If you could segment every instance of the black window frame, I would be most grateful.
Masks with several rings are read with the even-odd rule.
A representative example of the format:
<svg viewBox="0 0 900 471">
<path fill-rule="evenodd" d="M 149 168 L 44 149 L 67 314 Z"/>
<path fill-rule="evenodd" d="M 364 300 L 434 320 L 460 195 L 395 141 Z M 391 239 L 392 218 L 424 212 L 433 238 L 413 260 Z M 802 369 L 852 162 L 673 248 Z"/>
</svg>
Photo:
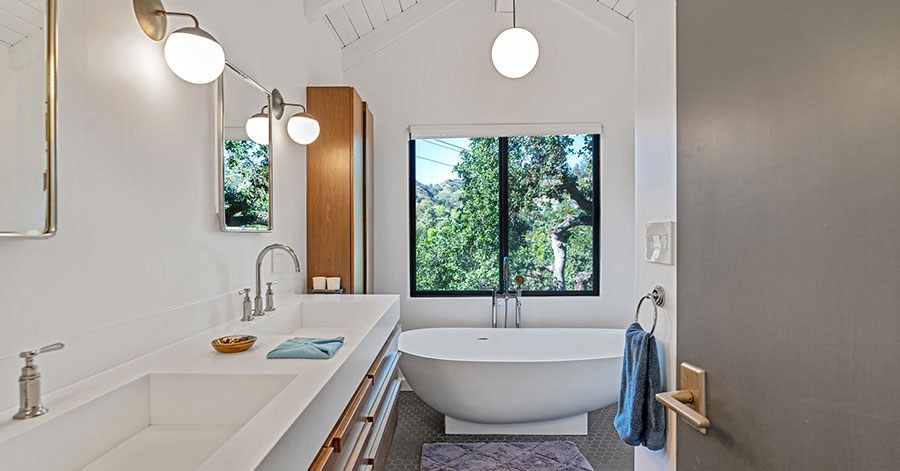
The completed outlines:
<svg viewBox="0 0 900 471">
<path fill-rule="evenodd" d="M 600 172 L 601 162 L 601 133 L 588 134 L 593 140 L 592 172 L 593 186 L 593 277 L 591 290 L 575 291 L 523 290 L 523 296 L 532 297 L 598 297 L 600 293 L 600 278 L 601 188 Z M 410 138 L 408 146 L 409 158 L 409 279 L 410 298 L 423 298 L 482 297 L 492 295 L 490 290 L 416 290 L 416 139 Z M 509 208 L 508 203 L 509 187 L 508 168 L 509 136 L 499 137 L 499 193 L 500 247 L 498 259 L 499 274 L 498 281 L 498 294 L 504 294 L 506 288 L 502 272 L 503 259 L 509 254 Z M 516 275 L 510 272 L 511 277 Z"/>
</svg>

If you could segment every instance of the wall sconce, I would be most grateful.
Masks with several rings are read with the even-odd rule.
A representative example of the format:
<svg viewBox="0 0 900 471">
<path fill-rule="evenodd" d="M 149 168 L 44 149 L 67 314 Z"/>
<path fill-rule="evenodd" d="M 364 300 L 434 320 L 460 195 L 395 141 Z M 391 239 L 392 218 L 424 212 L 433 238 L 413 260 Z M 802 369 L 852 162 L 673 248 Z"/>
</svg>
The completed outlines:
<svg viewBox="0 0 900 471">
<path fill-rule="evenodd" d="M 133 0 L 133 7 L 139 24 L 146 35 L 155 41 L 160 41 L 166 36 L 167 24 L 167 17 L 172 16 L 188 17 L 194 21 L 194 26 L 181 28 L 171 33 L 166 41 L 164 55 L 169 68 L 181 79 L 194 84 L 205 84 L 216 80 L 223 72 L 225 65 L 225 57 L 224 50 L 214 37 L 199 27 L 199 22 L 195 16 L 187 13 L 165 11 L 161 0 Z"/>
<path fill-rule="evenodd" d="M 283 115 L 285 107 L 291 106 L 301 107 L 302 111 L 291 116 L 287 124 L 287 131 L 292 140 L 301 145 L 307 145 L 315 141 L 318 137 L 320 133 L 320 126 L 316 118 L 307 112 L 306 108 L 303 104 L 289 103 L 284 102 L 283 97 L 277 89 L 272 89 L 272 111 L 276 119 L 280 119 Z"/>
<path fill-rule="evenodd" d="M 268 105 L 262 107 L 260 112 L 253 115 L 247 120 L 245 128 L 248 137 L 255 142 L 261 145 L 269 145 L 269 117 L 266 111 Z"/>
</svg>

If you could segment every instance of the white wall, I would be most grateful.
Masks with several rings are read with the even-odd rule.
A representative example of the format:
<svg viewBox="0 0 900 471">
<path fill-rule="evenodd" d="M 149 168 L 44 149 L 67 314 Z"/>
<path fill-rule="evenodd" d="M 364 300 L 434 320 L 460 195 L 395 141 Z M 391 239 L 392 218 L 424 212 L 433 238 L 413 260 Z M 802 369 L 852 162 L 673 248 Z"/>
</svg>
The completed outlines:
<svg viewBox="0 0 900 471">
<path fill-rule="evenodd" d="M 676 220 L 676 173 L 675 0 L 638 0 L 636 5 L 635 30 L 635 188 L 636 260 L 636 289 L 639 295 L 647 292 L 658 284 L 663 285 L 667 295 L 666 304 L 660 311 L 655 334 L 662 357 L 665 391 L 676 387 L 677 370 L 675 352 L 676 344 L 676 266 L 653 264 L 644 261 L 643 242 L 645 222 Z M 635 471 L 675 470 L 675 414 L 668 411 L 667 447 L 664 451 L 652 452 L 645 448 L 635 448 Z"/>
<path fill-rule="evenodd" d="M 228 234 L 217 231 L 215 212 L 213 85 L 197 86 L 181 81 L 168 70 L 163 57 L 163 43 L 149 40 L 137 25 L 130 2 L 115 0 L 91 0 L 59 4 L 59 79 L 58 100 L 59 233 L 49 240 L 0 240 L 0 321 L 4 338 L 0 355 L 0 410 L 17 402 L 18 351 L 61 340 L 68 342 L 68 349 L 40 358 L 45 390 L 49 391 L 130 358 L 186 332 L 199 330 L 221 319 L 239 315 L 238 289 L 252 284 L 254 259 L 264 244 L 286 242 L 305 255 L 305 149 L 288 140 L 282 123 L 276 128 L 274 165 L 275 231 L 271 234 Z M 324 24 L 309 25 L 303 17 L 301 1 L 271 0 L 263 10 L 257 3 L 238 0 L 166 1 L 168 9 L 197 13 L 202 25 L 224 45 L 228 58 L 269 87 L 279 86 L 289 101 L 305 101 L 306 84 L 341 84 L 340 54 Z M 190 23 L 176 18 L 170 20 L 170 30 Z M 295 289 L 302 289 L 302 276 L 290 277 Z"/>
<path fill-rule="evenodd" d="M 18 160 L 17 156 L 18 140 L 17 98 L 18 94 L 18 73 L 9 67 L 9 48 L 0 46 L 0 142 L 2 146 L 0 153 L 0 224 L 11 224 L 18 221 L 16 205 L 17 181 L 15 177 L 17 173 Z"/>
<path fill-rule="evenodd" d="M 486 299 L 426 299 L 409 297 L 408 240 L 409 222 L 407 126 L 416 125 L 596 122 L 603 123 L 602 174 L 602 296 L 598 298 L 526 298 L 523 308 L 524 326 L 589 326 L 625 328 L 631 319 L 634 306 L 634 145 L 633 42 L 582 16 L 560 1 L 524 0 L 518 3 L 519 24 L 532 30 L 541 45 L 541 57 L 533 72 L 518 81 L 500 77 L 491 64 L 490 47 L 497 34 L 510 26 L 511 15 L 494 13 L 494 1 L 462 0 L 424 23 L 362 63 L 345 72 L 345 82 L 356 87 L 374 111 L 376 129 L 375 168 L 375 288 L 377 293 L 400 293 L 402 323 L 406 329 L 434 326 L 490 326 L 490 301 Z"/>
<path fill-rule="evenodd" d="M 0 225 L 3 230 L 17 232 L 40 232 L 44 228 L 46 200 L 43 184 L 43 173 L 46 167 L 46 157 L 44 141 L 44 130 L 46 85 L 44 84 L 45 64 L 36 55 L 25 60 L 11 58 L 14 54 L 11 48 L 1 47 L 0 52 L 0 85 L 2 96 L 0 100 L 0 141 L 3 145 L 0 151 Z M 16 48 L 22 47 L 17 43 Z"/>
</svg>

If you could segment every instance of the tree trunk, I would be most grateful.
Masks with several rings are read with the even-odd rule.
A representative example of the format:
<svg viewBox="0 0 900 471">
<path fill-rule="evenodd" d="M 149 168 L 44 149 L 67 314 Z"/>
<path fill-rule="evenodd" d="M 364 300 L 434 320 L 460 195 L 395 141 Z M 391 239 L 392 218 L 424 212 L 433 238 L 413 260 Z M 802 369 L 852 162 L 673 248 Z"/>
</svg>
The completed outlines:
<svg viewBox="0 0 900 471">
<path fill-rule="evenodd" d="M 564 218 L 550 233 L 550 240 L 554 258 L 552 272 L 555 290 L 562 291 L 566 290 L 565 283 L 565 273 L 567 258 L 567 245 L 569 238 L 569 230 L 574 227 L 582 225 L 588 225 L 592 224 L 591 217 L 585 214 L 577 217 L 569 215 Z"/>
<path fill-rule="evenodd" d="M 553 263 L 552 273 L 554 289 L 560 291 L 565 290 L 565 272 L 567 257 L 567 244 L 569 236 L 568 229 L 560 230 L 557 229 L 552 230 L 550 236 L 552 249 L 554 258 Z"/>
</svg>

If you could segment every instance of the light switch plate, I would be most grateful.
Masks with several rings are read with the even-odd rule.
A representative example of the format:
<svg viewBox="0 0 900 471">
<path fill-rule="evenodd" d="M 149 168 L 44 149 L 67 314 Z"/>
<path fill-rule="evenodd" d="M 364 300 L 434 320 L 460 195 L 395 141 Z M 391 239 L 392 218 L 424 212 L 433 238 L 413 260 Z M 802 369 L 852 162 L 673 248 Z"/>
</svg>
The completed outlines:
<svg viewBox="0 0 900 471">
<path fill-rule="evenodd" d="M 285 272 L 285 268 L 286 264 L 290 262 L 288 254 L 283 251 L 277 250 L 271 252 L 271 274 L 280 274 Z"/>
<path fill-rule="evenodd" d="M 675 245 L 674 247 L 675 235 L 674 228 L 675 224 L 672 220 L 663 222 L 650 222 L 645 224 L 645 260 L 652 263 L 665 264 L 670 265 L 674 264 L 674 259 Z"/>
</svg>

